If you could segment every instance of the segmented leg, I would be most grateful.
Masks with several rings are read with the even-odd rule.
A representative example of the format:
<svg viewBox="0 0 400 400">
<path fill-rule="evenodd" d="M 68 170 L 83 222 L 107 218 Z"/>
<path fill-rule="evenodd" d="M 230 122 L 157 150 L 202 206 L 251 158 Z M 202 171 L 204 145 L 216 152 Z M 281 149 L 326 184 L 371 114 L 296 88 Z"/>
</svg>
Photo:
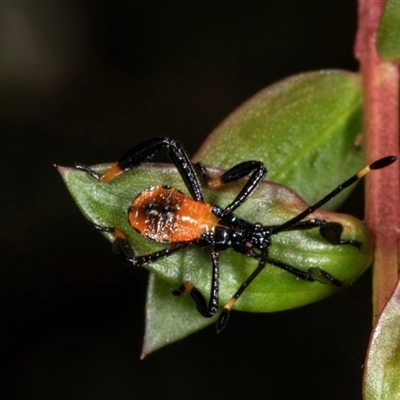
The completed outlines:
<svg viewBox="0 0 400 400">
<path fill-rule="evenodd" d="M 197 309 L 201 315 L 207 318 L 211 317 L 218 311 L 219 297 L 219 252 L 213 249 L 212 254 L 212 275 L 210 293 L 208 305 L 205 298 L 197 288 L 189 281 L 184 282 L 178 289 L 172 290 L 172 294 L 178 296 L 187 291 L 190 295 L 195 303 Z"/>
<path fill-rule="evenodd" d="M 177 243 L 172 246 L 147 255 L 135 256 L 134 251 L 127 239 L 123 231 L 119 228 L 103 226 L 90 222 L 88 223 L 95 229 L 102 232 L 108 232 L 113 234 L 114 238 L 112 245 L 112 249 L 113 253 L 117 259 L 127 265 L 138 267 L 142 267 L 146 265 L 170 256 L 182 249 L 188 246 L 188 243 Z"/>
<path fill-rule="evenodd" d="M 226 326 L 229 320 L 230 311 L 235 303 L 245 290 L 250 284 L 259 274 L 265 267 L 267 262 L 267 251 L 263 251 L 261 254 L 261 258 L 257 267 L 249 277 L 244 281 L 236 292 L 225 305 L 219 317 L 216 326 L 216 330 L 219 334 Z"/>
<path fill-rule="evenodd" d="M 165 147 L 168 151 L 168 155 L 170 159 L 176 167 L 180 174 L 187 188 L 193 199 L 200 201 L 204 201 L 203 195 L 199 179 L 192 163 L 188 155 L 179 142 L 167 138 L 161 137 L 147 140 L 132 148 L 121 157 L 117 163 L 113 165 L 110 169 L 100 176 L 86 165 L 79 163 L 75 163 L 75 168 L 84 171 L 94 178 L 106 183 L 120 175 L 133 169 L 152 159 Z"/>
<path fill-rule="evenodd" d="M 287 227 L 283 231 L 288 231 L 305 230 L 312 229 L 318 227 L 320 232 L 321 236 L 325 239 L 330 243 L 334 245 L 345 245 L 349 244 L 359 249 L 361 248 L 361 243 L 357 241 L 349 239 L 342 239 L 341 236 L 343 232 L 343 227 L 340 223 L 336 222 L 328 222 L 324 220 L 320 219 L 310 219 L 312 220 L 301 221 Z M 279 226 L 271 226 L 271 235 L 273 235 L 282 232 Z"/>
<path fill-rule="evenodd" d="M 228 170 L 219 177 L 210 179 L 205 167 L 201 163 L 197 163 L 204 180 L 209 188 L 215 188 L 228 183 L 233 182 L 245 177 L 251 173 L 249 178 L 239 193 L 235 198 L 224 210 L 224 215 L 231 213 L 247 200 L 257 188 L 266 175 L 267 170 L 263 162 L 256 161 L 248 161 L 237 164 Z"/>
<path fill-rule="evenodd" d="M 217 333 L 220 333 L 226 326 L 228 322 L 230 314 L 230 311 L 235 303 L 251 283 L 263 270 L 267 264 L 270 264 L 280 268 L 302 280 L 312 282 L 317 281 L 323 284 L 331 283 L 336 286 L 340 287 L 343 282 L 335 278 L 323 269 L 316 267 L 310 268 L 306 271 L 304 271 L 277 260 L 269 258 L 266 249 L 259 254 L 253 253 L 253 258 L 259 259 L 259 263 L 256 269 L 252 273 L 240 286 L 236 292 L 225 305 L 218 319 L 216 326 Z"/>
<path fill-rule="evenodd" d="M 123 231 L 118 228 L 98 225 L 89 221 L 90 226 L 99 231 L 112 233 L 114 237 L 112 248 L 113 252 L 117 259 L 125 264 L 137 267 L 142 267 L 149 264 L 170 256 L 189 245 L 189 243 L 178 243 L 168 248 L 146 255 L 134 256 L 134 252 Z M 218 311 L 219 295 L 219 252 L 213 249 L 212 254 L 212 275 L 209 302 L 207 304 L 206 300 L 199 290 L 189 281 L 184 282 L 177 290 L 171 290 L 172 294 L 178 296 L 187 291 L 193 299 L 200 314 L 207 318 L 211 317 Z"/>
</svg>

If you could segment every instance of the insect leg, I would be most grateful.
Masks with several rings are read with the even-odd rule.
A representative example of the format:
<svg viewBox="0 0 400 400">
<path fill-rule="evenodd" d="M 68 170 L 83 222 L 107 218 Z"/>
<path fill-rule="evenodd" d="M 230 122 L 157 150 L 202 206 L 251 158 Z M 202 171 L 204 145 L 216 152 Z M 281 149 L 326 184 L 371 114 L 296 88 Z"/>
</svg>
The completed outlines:
<svg viewBox="0 0 400 400">
<path fill-rule="evenodd" d="M 228 170 L 219 177 L 211 179 L 208 174 L 205 167 L 201 163 L 197 163 L 203 177 L 208 187 L 215 188 L 228 183 L 233 182 L 245 177 L 251 173 L 250 177 L 246 182 L 242 189 L 232 202 L 223 210 L 225 215 L 232 212 L 247 200 L 257 188 L 267 173 L 267 170 L 263 162 L 255 161 L 247 161 L 237 164 Z"/>
<path fill-rule="evenodd" d="M 308 271 L 304 271 L 275 259 L 268 258 L 267 263 L 273 265 L 282 269 L 294 275 L 300 279 L 311 282 L 316 281 L 325 284 L 329 282 L 333 283 L 336 286 L 341 286 L 342 282 L 334 277 L 324 270 L 318 267 L 313 267 L 308 269 Z M 244 254 L 257 260 L 260 260 L 262 255 L 259 253 L 252 252 L 250 253 L 247 251 L 238 249 L 238 251 Z"/>
<path fill-rule="evenodd" d="M 222 332 L 225 328 L 229 320 L 230 311 L 234 304 L 253 280 L 258 276 L 261 271 L 265 268 L 267 260 L 267 250 L 264 250 L 261 255 L 261 258 L 257 267 L 245 281 L 244 281 L 236 292 L 225 305 L 220 315 L 216 324 L 216 329 L 217 333 Z"/>
<path fill-rule="evenodd" d="M 188 245 L 187 243 L 178 243 L 173 246 L 158 251 L 147 255 L 135 256 L 134 251 L 127 239 L 123 231 L 119 228 L 102 226 L 88 221 L 91 227 L 99 231 L 112 233 L 114 237 L 114 240 L 112 244 L 112 252 L 118 260 L 127 265 L 138 267 L 142 267 L 148 264 L 152 263 L 169 256 L 175 253 Z"/>
<path fill-rule="evenodd" d="M 309 219 L 311 220 L 301 221 L 296 223 L 284 229 L 284 231 L 288 231 L 305 230 L 312 229 L 318 227 L 322 237 L 332 244 L 337 245 L 341 245 L 348 244 L 353 246 L 359 249 L 361 248 L 361 243 L 357 241 L 349 239 L 342 239 L 341 236 L 343 232 L 343 227 L 340 223 L 336 222 L 328 222 L 324 220 L 320 219 Z M 274 227 L 271 227 L 271 235 L 275 234 Z M 279 229 L 278 233 L 283 230 Z"/>
<path fill-rule="evenodd" d="M 269 258 L 268 263 L 275 266 L 280 268 L 294 275 L 298 278 L 302 280 L 311 282 L 316 281 L 325 284 L 330 282 L 336 286 L 340 287 L 343 282 L 335 278 L 323 269 L 317 267 L 309 268 L 308 271 L 304 271 L 289 265 L 277 260 Z"/>
<path fill-rule="evenodd" d="M 192 197 L 196 200 L 203 201 L 203 196 L 200 182 L 192 163 L 188 155 L 179 142 L 167 138 L 161 137 L 147 140 L 132 148 L 121 157 L 118 162 L 113 165 L 110 169 L 100 176 L 86 165 L 79 163 L 75 163 L 75 168 L 79 169 L 84 171 L 94 178 L 106 183 L 120 175 L 133 169 L 152 159 L 165 147 L 168 151 L 168 155 L 170 159 L 176 167 Z"/>
<path fill-rule="evenodd" d="M 178 289 L 172 290 L 172 294 L 178 296 L 187 291 L 190 295 L 195 303 L 197 309 L 201 315 L 207 318 L 211 317 L 216 313 L 218 309 L 219 297 L 219 252 L 213 249 L 212 254 L 212 277 L 211 282 L 210 295 L 208 305 L 206 300 L 199 290 L 194 286 L 192 282 L 188 281 L 184 282 Z"/>
<path fill-rule="evenodd" d="M 327 272 L 320 268 L 311 268 L 306 272 L 276 260 L 268 258 L 266 251 L 262 251 L 259 263 L 257 267 L 248 278 L 244 281 L 236 292 L 226 304 L 223 309 L 218 319 L 216 326 L 217 333 L 220 333 L 226 326 L 228 322 L 230 314 L 230 311 L 235 303 L 249 285 L 262 271 L 266 267 L 267 262 L 288 272 L 305 281 L 317 281 L 325 284 L 330 282 L 336 286 L 341 286 L 342 282 L 331 275 Z"/>
</svg>

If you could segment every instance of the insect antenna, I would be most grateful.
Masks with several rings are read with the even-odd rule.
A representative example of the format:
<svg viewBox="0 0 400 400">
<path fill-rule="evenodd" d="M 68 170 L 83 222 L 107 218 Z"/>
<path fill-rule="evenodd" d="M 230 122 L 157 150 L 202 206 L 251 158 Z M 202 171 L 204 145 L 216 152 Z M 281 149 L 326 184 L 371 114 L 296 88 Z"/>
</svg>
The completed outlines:
<svg viewBox="0 0 400 400">
<path fill-rule="evenodd" d="M 373 170 L 376 170 L 384 168 L 390 165 L 396 161 L 398 157 L 392 156 L 386 156 L 361 169 L 357 173 L 341 184 L 328 194 L 316 203 L 305 210 L 293 218 L 278 226 L 272 228 L 271 234 L 276 234 L 285 230 L 289 228 L 299 222 L 319 208 L 346 188 L 350 186 L 362 178 L 366 175 Z"/>
</svg>

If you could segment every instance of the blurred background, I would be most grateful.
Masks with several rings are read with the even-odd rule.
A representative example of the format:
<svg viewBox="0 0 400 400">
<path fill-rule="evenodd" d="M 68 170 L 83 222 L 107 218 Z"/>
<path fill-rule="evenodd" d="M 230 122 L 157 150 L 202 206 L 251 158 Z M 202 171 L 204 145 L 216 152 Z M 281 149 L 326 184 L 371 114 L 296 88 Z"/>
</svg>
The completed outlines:
<svg viewBox="0 0 400 400">
<path fill-rule="evenodd" d="M 182 141 L 192 155 L 212 129 L 245 100 L 273 82 L 301 72 L 329 68 L 358 69 L 352 54 L 357 18 L 356 1 L 317 2 L 313 1 L 215 1 L 209 2 L 188 1 L 76 2 L 0 2 L 0 109 L 2 184 L 1 194 L 1 320 L 0 395 L 2 399 L 168 399 L 184 397 L 195 399 L 245 398 L 250 399 L 360 399 L 362 370 L 370 327 L 370 277 L 369 272 L 349 290 L 325 301 L 299 309 L 273 314 L 253 314 L 235 313 L 228 330 L 217 336 L 212 326 L 139 361 L 144 325 L 144 307 L 147 273 L 122 266 L 114 259 L 104 238 L 89 229 L 52 164 L 71 165 L 76 159 L 89 164 L 113 161 L 133 145 L 147 138 L 165 135 Z M 362 218 L 362 209 L 348 206 L 345 210 Z"/>
</svg>

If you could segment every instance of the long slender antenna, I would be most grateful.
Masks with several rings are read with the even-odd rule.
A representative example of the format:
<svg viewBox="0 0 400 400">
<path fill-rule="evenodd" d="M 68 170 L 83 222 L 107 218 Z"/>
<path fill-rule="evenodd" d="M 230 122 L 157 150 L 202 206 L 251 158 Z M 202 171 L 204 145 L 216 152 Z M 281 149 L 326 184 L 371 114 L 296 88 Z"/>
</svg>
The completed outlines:
<svg viewBox="0 0 400 400">
<path fill-rule="evenodd" d="M 272 229 L 272 234 L 275 234 L 285 230 L 295 224 L 299 222 L 312 213 L 338 194 L 344 189 L 350 186 L 362 178 L 366 175 L 373 170 L 376 170 L 384 168 L 390 165 L 396 161 L 398 157 L 392 156 L 387 156 L 382 158 L 363 168 L 350 178 L 341 184 L 331 192 L 316 203 L 305 210 L 293 218 L 287 221 L 281 225 L 277 226 Z"/>
</svg>

